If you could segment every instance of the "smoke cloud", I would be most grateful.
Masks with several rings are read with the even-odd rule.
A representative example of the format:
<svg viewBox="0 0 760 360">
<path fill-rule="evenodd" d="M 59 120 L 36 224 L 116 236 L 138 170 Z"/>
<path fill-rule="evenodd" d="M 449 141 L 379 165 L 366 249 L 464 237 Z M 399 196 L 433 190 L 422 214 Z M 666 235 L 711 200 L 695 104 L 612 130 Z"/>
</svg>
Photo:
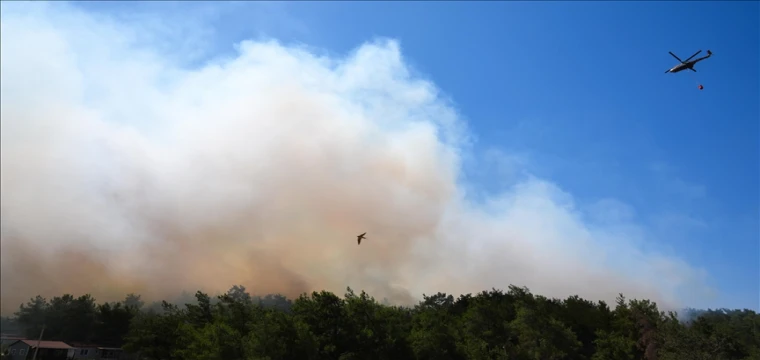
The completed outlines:
<svg viewBox="0 0 760 360">
<path fill-rule="evenodd" d="M 329 56 L 302 46 L 290 46 L 271 40 L 240 42 L 232 56 L 220 57 L 196 67 L 186 66 L 181 54 L 167 51 L 167 33 L 147 33 L 139 24 L 100 17 L 76 10 L 38 6 L 11 10 L 4 4 L 2 19 L 1 83 L 2 196 L 1 309 L 6 314 L 35 294 L 91 293 L 100 300 L 116 300 L 133 291 L 151 299 L 172 297 L 184 290 L 218 292 L 240 283 L 255 293 L 279 292 L 292 297 L 306 291 L 326 289 L 341 293 L 347 285 L 402 304 L 415 301 L 424 293 L 443 291 L 456 294 L 516 284 L 548 296 L 578 295 L 611 301 L 621 291 L 629 297 L 646 297 L 670 304 L 678 303 L 683 292 L 703 288 L 702 273 L 680 260 L 645 249 L 646 231 L 635 224 L 630 209 L 612 200 L 602 201 L 589 212 L 574 205 L 573 198 L 549 181 L 529 176 L 483 201 L 472 200 L 463 170 L 465 159 L 474 158 L 470 132 L 460 114 L 431 81 L 412 75 L 397 40 L 373 39 L 346 56 Z M 368 239 L 356 245 L 356 235 L 366 231 Z"/>
</svg>

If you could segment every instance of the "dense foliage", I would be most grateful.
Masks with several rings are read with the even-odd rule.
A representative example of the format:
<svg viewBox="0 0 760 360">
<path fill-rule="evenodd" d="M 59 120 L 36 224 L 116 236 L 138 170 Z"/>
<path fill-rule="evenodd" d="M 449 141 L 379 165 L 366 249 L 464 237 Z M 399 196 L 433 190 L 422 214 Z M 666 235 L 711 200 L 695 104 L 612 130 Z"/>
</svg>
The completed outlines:
<svg viewBox="0 0 760 360">
<path fill-rule="evenodd" d="M 537 359 L 620 360 L 637 359 L 682 360 L 760 359 L 760 315 L 750 310 L 727 310 L 689 311 L 683 316 L 690 321 L 680 321 L 676 314 L 660 312 L 655 303 L 645 300 L 627 300 L 620 294 L 614 310 L 603 302 L 592 302 L 575 296 L 562 300 L 531 294 L 526 288 L 510 287 L 507 292 L 495 290 L 455 298 L 443 293 L 427 296 L 414 308 L 384 305 L 364 293 L 356 294 L 349 288 L 343 298 L 326 291 L 305 294 L 292 301 L 282 296 L 251 297 L 242 286 L 236 286 L 223 295 L 214 298 L 198 291 L 193 301 L 180 306 L 166 302 L 146 306 L 137 295 L 128 295 L 123 302 L 98 304 L 89 294 L 76 298 L 68 294 L 48 300 L 38 296 L 20 307 L 13 321 L 28 337 L 36 338 L 45 323 L 44 339 L 95 343 L 122 347 L 144 359 L 212 360 L 251 359 L 368 359 Z M 4 327 L 14 326 L 6 318 Z"/>
</svg>

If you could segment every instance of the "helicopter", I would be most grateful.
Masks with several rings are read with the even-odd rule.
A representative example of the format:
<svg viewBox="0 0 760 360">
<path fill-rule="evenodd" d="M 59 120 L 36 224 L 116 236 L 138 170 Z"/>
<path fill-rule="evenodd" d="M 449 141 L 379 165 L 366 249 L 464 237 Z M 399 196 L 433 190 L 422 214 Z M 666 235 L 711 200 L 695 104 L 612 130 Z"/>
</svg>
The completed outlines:
<svg viewBox="0 0 760 360">
<path fill-rule="evenodd" d="M 705 59 L 709 58 L 712 54 L 711 50 L 707 50 L 707 56 L 706 56 L 692 60 L 691 59 L 703 50 L 699 50 L 690 57 L 684 61 L 679 58 L 671 52 L 668 52 L 681 63 L 664 72 L 667 73 L 676 73 L 686 69 L 696 72 L 697 71 L 693 68 L 696 63 Z"/>
</svg>

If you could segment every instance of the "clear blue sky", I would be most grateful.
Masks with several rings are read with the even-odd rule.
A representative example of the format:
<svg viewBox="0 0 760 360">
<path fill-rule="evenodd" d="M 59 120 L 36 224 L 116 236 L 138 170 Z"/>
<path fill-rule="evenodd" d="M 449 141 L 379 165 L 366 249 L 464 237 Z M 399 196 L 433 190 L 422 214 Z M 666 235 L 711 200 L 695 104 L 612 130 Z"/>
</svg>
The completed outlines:
<svg viewBox="0 0 760 360">
<path fill-rule="evenodd" d="M 251 3 L 228 5 L 229 9 L 214 13 L 218 51 L 232 51 L 231 43 L 263 34 L 288 42 L 300 42 L 336 53 L 345 53 L 376 36 L 397 38 L 408 61 L 454 100 L 478 139 L 478 149 L 498 148 L 530 156 L 534 174 L 554 181 L 580 201 L 590 203 L 599 198 L 614 197 L 634 207 L 639 221 L 646 224 L 691 264 L 705 267 L 723 295 L 715 306 L 760 308 L 760 143 L 760 26 L 759 2 L 630 2 L 298 2 L 273 4 Z M 190 19 L 212 13 L 207 3 L 141 3 L 139 7 Z M 663 74 L 676 63 L 668 50 L 684 59 L 699 49 L 712 50 L 715 56 L 697 65 L 698 73 Z M 128 6 L 122 3 L 82 3 L 76 5 L 104 11 L 115 11 Z M 499 184 L 485 176 L 475 177 L 485 189 L 495 189 Z"/>
</svg>

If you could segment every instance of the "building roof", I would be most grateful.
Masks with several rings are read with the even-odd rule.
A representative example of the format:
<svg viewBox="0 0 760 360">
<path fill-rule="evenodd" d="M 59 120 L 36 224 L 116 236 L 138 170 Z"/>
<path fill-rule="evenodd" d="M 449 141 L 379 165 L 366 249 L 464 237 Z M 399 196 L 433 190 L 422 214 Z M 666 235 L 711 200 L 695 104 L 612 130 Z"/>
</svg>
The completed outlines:
<svg viewBox="0 0 760 360">
<path fill-rule="evenodd" d="M 27 339 L 25 337 L 15 336 L 0 336 L 0 340 L 23 340 Z"/>
<path fill-rule="evenodd" d="M 103 346 L 101 345 L 89 343 L 73 342 L 65 342 L 73 348 L 84 349 L 82 348 L 87 348 L 103 350 L 121 350 L 121 348 Z"/>
<path fill-rule="evenodd" d="M 60 341 L 39 341 L 39 348 L 50 349 L 71 349 L 72 347 L 65 343 Z M 18 340 L 31 347 L 37 347 L 38 341 L 36 340 L 31 340 L 25 339 L 27 340 Z"/>
<path fill-rule="evenodd" d="M 100 345 L 88 343 L 74 342 L 67 342 L 67 344 L 73 347 L 78 348 L 98 348 L 99 346 Z"/>
</svg>

